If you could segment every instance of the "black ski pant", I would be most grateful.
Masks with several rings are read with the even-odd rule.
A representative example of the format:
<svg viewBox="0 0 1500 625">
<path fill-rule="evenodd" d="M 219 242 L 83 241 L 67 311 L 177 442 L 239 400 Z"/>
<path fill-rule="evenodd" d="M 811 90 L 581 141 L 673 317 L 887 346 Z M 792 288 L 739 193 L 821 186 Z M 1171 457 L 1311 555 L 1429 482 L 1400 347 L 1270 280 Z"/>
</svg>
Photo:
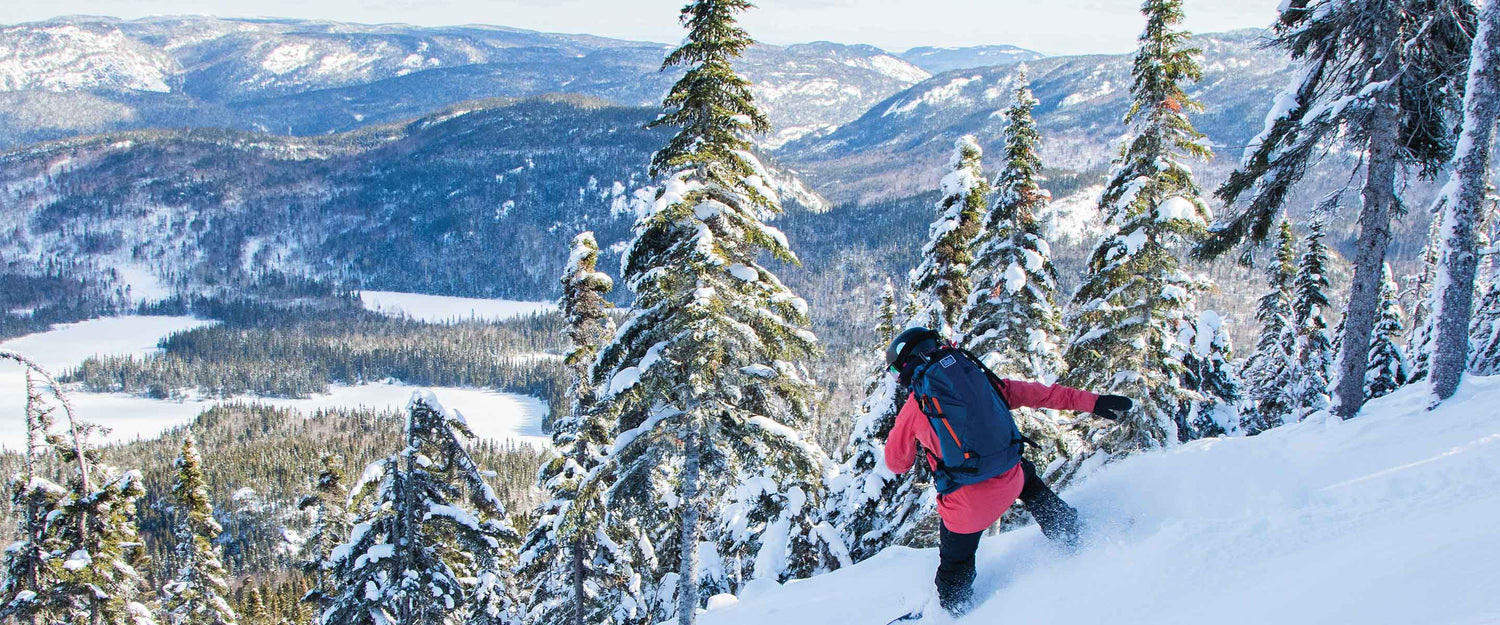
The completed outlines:
<svg viewBox="0 0 1500 625">
<path fill-rule="evenodd" d="M 976 576 L 975 557 L 983 531 L 967 534 L 952 532 L 944 524 L 940 530 L 940 562 L 935 578 L 940 603 L 946 609 L 954 613 L 963 611 L 972 598 L 972 584 Z M 1045 484 L 1030 461 L 1023 459 L 1021 463 L 1024 477 L 1024 485 L 1019 497 L 1048 539 L 1070 549 L 1075 547 L 1078 539 L 1078 513 Z"/>
</svg>

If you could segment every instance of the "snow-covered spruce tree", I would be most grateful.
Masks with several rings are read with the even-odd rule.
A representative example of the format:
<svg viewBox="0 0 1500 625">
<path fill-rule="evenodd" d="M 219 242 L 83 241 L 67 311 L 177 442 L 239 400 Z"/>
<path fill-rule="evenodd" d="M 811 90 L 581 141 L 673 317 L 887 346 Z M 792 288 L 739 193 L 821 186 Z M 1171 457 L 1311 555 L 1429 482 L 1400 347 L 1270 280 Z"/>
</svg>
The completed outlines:
<svg viewBox="0 0 1500 625">
<path fill-rule="evenodd" d="M 100 452 L 87 441 L 99 427 L 79 420 L 59 385 L 35 362 L 15 352 L 0 349 L 0 360 L 13 360 L 37 376 L 51 392 L 66 419 L 67 435 L 46 435 L 46 443 L 59 466 L 68 467 L 64 491 L 47 494 L 58 498 L 44 519 L 42 550 L 46 555 L 47 592 L 41 594 L 42 605 L 36 607 L 51 624 L 76 625 L 154 625 L 156 621 L 149 607 L 137 600 L 143 586 L 140 568 L 147 559 L 135 525 L 136 501 L 144 494 L 139 471 L 121 471 L 102 462 Z"/>
<path fill-rule="evenodd" d="M 38 474 L 37 467 L 48 450 L 46 439 L 52 423 L 52 409 L 46 405 L 30 370 L 25 373 L 26 395 L 25 416 L 27 441 L 22 461 L 22 470 L 10 479 L 11 510 L 17 518 L 16 538 L 4 551 L 4 579 L 0 581 L 0 621 L 12 620 L 28 625 L 51 622 L 44 594 L 50 590 L 55 579 L 48 567 L 49 554 L 46 549 L 48 518 L 66 492 L 62 487 Z"/>
<path fill-rule="evenodd" d="M 223 530 L 214 518 L 201 459 L 193 437 L 190 431 L 184 438 L 181 454 L 176 461 L 172 497 L 175 520 L 174 537 L 177 542 L 172 559 L 172 578 L 163 588 L 162 606 L 167 622 L 173 625 L 235 625 L 239 620 L 225 598 L 230 593 L 225 579 L 226 571 L 214 541 Z"/>
<path fill-rule="evenodd" d="M 1430 363 L 1434 400 L 1441 401 L 1453 396 L 1467 366 L 1472 309 L 1479 251 L 1477 238 L 1490 170 L 1489 163 L 1496 121 L 1500 116 L 1500 1 L 1489 0 L 1482 12 L 1473 44 L 1464 103 L 1463 129 L 1453 157 L 1451 177 L 1439 201 L 1443 207 L 1442 238 L 1437 274 L 1429 306 L 1431 311 L 1427 321 L 1433 328 L 1426 333 L 1434 336 L 1427 357 Z"/>
<path fill-rule="evenodd" d="M 635 294 L 634 313 L 601 355 L 596 368 L 607 382 L 609 410 L 618 415 L 618 431 L 606 468 L 617 480 L 608 494 L 613 515 L 641 532 L 630 544 L 659 563 L 654 572 L 639 560 L 650 610 L 640 618 L 691 623 L 704 596 L 735 591 L 752 578 L 780 580 L 809 575 L 824 566 L 829 532 L 817 524 L 823 474 L 832 464 L 818 448 L 797 434 L 812 420 L 814 388 L 801 361 L 818 350 L 816 337 L 807 329 L 807 305 L 756 261 L 764 254 L 786 262 L 797 262 L 782 233 L 762 223 L 780 212 L 779 200 L 766 184 L 767 171 L 750 151 L 749 133 L 768 131 L 769 124 L 752 99 L 748 82 L 733 71 L 732 62 L 753 42 L 734 20 L 750 4 L 744 0 L 697 0 L 682 9 L 688 38 L 665 59 L 664 67 L 688 67 L 664 99 L 665 114 L 651 124 L 681 129 L 653 158 L 652 175 L 662 178 L 663 188 L 649 212 L 636 223 L 634 239 L 623 256 L 622 275 Z"/>
<path fill-rule="evenodd" d="M 1178 442 L 1180 429 L 1204 415 L 1216 415 L 1220 398 L 1208 397 L 1187 386 L 1189 371 L 1183 362 L 1197 342 L 1193 334 L 1201 319 L 1194 306 L 1195 295 L 1209 285 L 1185 273 L 1173 249 L 1195 242 L 1212 216 L 1182 158 L 1207 158 L 1210 153 L 1185 113 L 1198 108 L 1181 86 L 1202 76 L 1195 50 L 1186 46 L 1190 34 L 1177 28 L 1183 18 L 1180 0 L 1149 0 L 1142 6 L 1148 20 L 1134 64 L 1133 105 L 1126 118 L 1136 130 L 1117 161 L 1099 206 L 1105 217 L 1106 232 L 1095 246 L 1067 322 L 1075 334 L 1065 355 L 1070 371 L 1064 379 L 1071 386 L 1133 397 L 1138 406 L 1125 418 L 1088 432 L 1088 443 L 1110 457 Z M 1073 461 L 1064 476 L 1074 474 L 1080 462 Z M 1213 349 L 1213 339 L 1204 346 Z"/>
<path fill-rule="evenodd" d="M 249 588 L 243 606 L 243 620 L 246 625 L 266 625 L 270 622 L 269 612 L 261 592 L 253 582 L 253 578 L 246 578 L 245 583 Z"/>
<path fill-rule="evenodd" d="M 1327 274 L 1328 250 L 1323 242 L 1326 224 L 1321 216 L 1310 224 L 1306 247 L 1299 261 L 1292 304 L 1293 320 L 1297 336 L 1297 368 L 1295 377 L 1294 397 L 1298 420 L 1315 411 L 1329 408 L 1329 379 L 1332 369 L 1334 349 L 1326 317 L 1330 304 L 1327 294 L 1329 283 Z"/>
<path fill-rule="evenodd" d="M 1064 332 L 1050 247 L 1041 220 L 1050 209 L 1050 193 L 1041 187 L 1040 137 L 1032 112 L 1038 102 L 1032 94 L 1024 65 L 1018 72 L 1013 100 L 1006 113 L 1004 164 L 994 183 L 996 194 L 975 247 L 973 272 L 977 277 L 975 288 L 968 298 L 958 326 L 966 347 L 984 360 L 999 376 L 1050 383 L 1061 377 L 1065 369 L 1060 344 Z M 1045 471 L 1055 461 L 1078 453 L 1081 441 L 1072 430 L 1061 427 L 1054 412 L 1020 408 L 1015 414 L 1020 430 L 1036 444 L 1025 448 L 1030 459 Z"/>
<path fill-rule="evenodd" d="M 1220 224 L 1198 250 L 1204 256 L 1220 255 L 1246 239 L 1263 242 L 1293 187 L 1332 143 L 1342 143 L 1364 154 L 1365 177 L 1345 338 L 1338 360 L 1336 413 L 1347 419 L 1357 413 L 1364 400 L 1363 380 L 1376 316 L 1382 267 L 1391 237 L 1390 220 L 1399 205 L 1396 189 L 1398 171 L 1411 167 L 1434 176 L 1453 150 L 1452 119 L 1465 85 L 1460 68 L 1466 67 L 1475 12 L 1473 0 L 1286 0 L 1275 27 L 1274 45 L 1290 52 L 1302 69 L 1272 107 L 1261 135 L 1250 142 L 1241 166 L 1217 192 L 1229 205 L 1244 200 L 1246 207 L 1232 219 Z"/>
<path fill-rule="evenodd" d="M 79 423 L 80 445 L 63 444 L 55 447 L 64 464 L 74 464 L 79 448 L 84 454 L 85 475 L 69 475 L 66 494 L 51 514 L 48 543 L 56 583 L 47 595 L 56 606 L 53 622 L 71 625 L 97 625 L 101 623 L 139 625 L 154 625 L 156 621 L 150 609 L 138 599 L 144 582 L 141 570 L 147 559 L 135 522 L 137 502 L 145 493 L 140 472 L 135 470 L 121 471 L 100 462 L 98 451 L 86 444 L 86 437 L 95 428 Z"/>
<path fill-rule="evenodd" d="M 892 341 L 902 329 L 899 320 L 900 315 L 899 300 L 895 284 L 887 277 L 881 291 L 879 309 L 879 322 L 875 329 L 877 343 L 882 349 Z"/>
<path fill-rule="evenodd" d="M 864 402 L 860 405 L 839 472 L 828 479 L 828 495 L 823 514 L 824 518 L 837 532 L 851 562 L 862 561 L 895 544 L 920 544 L 922 540 L 917 531 L 935 512 L 935 495 L 925 462 L 916 463 L 911 471 L 896 476 L 884 464 L 884 444 L 908 393 L 887 370 L 882 359 L 867 377 Z M 880 322 L 876 329 L 877 344 L 872 351 L 882 352 L 902 328 L 898 320 L 896 287 L 888 281 L 881 294 Z"/>
<path fill-rule="evenodd" d="M 983 358 L 999 374 L 1047 383 L 1059 378 L 1065 367 L 1058 342 L 1063 332 L 1061 314 L 1057 305 L 1056 274 L 1040 218 L 1049 210 L 1050 193 L 1040 186 L 1042 165 L 1039 154 L 1040 138 L 1032 112 L 1038 102 L 1031 92 L 1024 68 L 1019 72 L 1013 103 L 1005 114 L 1007 122 L 1004 165 L 995 181 L 995 200 L 987 215 L 974 252 L 973 273 L 979 277 L 962 313 L 959 326 L 967 347 Z"/>
<path fill-rule="evenodd" d="M 1289 220 L 1284 218 L 1279 229 L 1276 253 L 1267 266 L 1267 283 L 1269 290 L 1259 301 L 1255 318 L 1262 324 L 1255 351 L 1245 362 L 1241 375 L 1247 387 L 1248 399 L 1253 402 L 1253 409 L 1242 413 L 1241 430 L 1249 436 L 1282 424 L 1295 414 L 1295 400 L 1291 391 L 1296 383 L 1297 337 L 1292 308 L 1294 283 L 1297 269 L 1296 238 Z"/>
<path fill-rule="evenodd" d="M 338 454 L 323 454 L 320 459 L 320 468 L 315 481 L 313 493 L 299 499 L 299 508 L 313 511 L 312 533 L 304 543 L 300 557 L 302 570 L 311 578 L 313 587 L 302 600 L 321 607 L 325 599 L 329 597 L 336 581 L 324 566 L 333 550 L 348 538 L 350 527 L 348 512 L 348 492 L 345 482 L 344 468 L 345 458 Z"/>
<path fill-rule="evenodd" d="M 1409 378 L 1407 358 L 1399 343 L 1404 333 L 1403 316 L 1399 301 L 1399 288 L 1388 263 L 1384 269 L 1381 293 L 1381 307 L 1372 338 L 1369 362 L 1366 375 L 1365 391 L 1369 399 L 1385 396 L 1408 383 Z"/>
<path fill-rule="evenodd" d="M 589 498 L 579 501 L 580 491 L 590 472 L 599 465 L 613 425 L 604 413 L 595 409 L 597 389 L 592 370 L 600 349 L 615 333 L 607 296 L 613 285 L 611 278 L 597 270 L 598 246 L 592 232 L 576 235 L 562 279 L 563 295 L 559 303 L 568 324 L 564 332 L 573 347 L 565 360 L 571 374 L 569 414 L 553 426 L 553 443 L 559 454 L 539 471 L 538 485 L 550 495 L 538 512 L 536 524 L 523 543 L 520 555 L 520 575 L 529 590 L 526 620 L 545 623 L 602 624 L 619 622 L 621 601 L 611 600 L 612 594 L 597 592 L 600 585 L 617 588 L 629 581 L 618 577 L 619 568 L 611 562 L 617 551 L 593 549 L 606 518 L 605 488 L 589 487 L 582 490 Z M 596 571 L 601 579 L 590 579 Z"/>
<path fill-rule="evenodd" d="M 1239 407 L 1242 391 L 1233 359 L 1232 337 L 1228 322 L 1214 310 L 1203 310 L 1189 323 L 1179 323 L 1179 340 L 1185 345 L 1180 357 L 1185 373 L 1182 379 L 1183 387 L 1195 392 L 1203 399 L 1194 405 L 1193 410 L 1178 420 L 1178 442 L 1238 433 L 1240 420 Z"/>
<path fill-rule="evenodd" d="M 937 219 L 930 225 L 928 242 L 923 246 L 921 263 L 910 273 L 910 291 L 915 294 L 918 310 L 908 324 L 930 327 L 947 336 L 955 336 L 960 316 L 969 299 L 972 288 L 969 275 L 973 261 L 974 243 L 980 231 L 990 187 L 982 170 L 982 151 L 974 137 L 966 135 L 957 140 L 946 174 L 941 180 L 942 197 L 936 205 Z"/>
<path fill-rule="evenodd" d="M 473 437 L 461 415 L 443 408 L 431 391 L 415 391 L 409 404 L 404 432 L 405 448 L 369 465 L 351 491 L 356 520 L 345 543 L 333 549 L 326 565 L 338 581 L 319 620 L 324 625 L 450 624 L 467 622 L 476 608 L 475 593 L 465 579 L 506 572 L 491 565 L 489 558 L 511 563 L 519 536 L 509 524 L 504 507 L 459 440 Z"/>
<path fill-rule="evenodd" d="M 1500 375 L 1500 280 L 1489 287 L 1474 315 L 1470 336 L 1470 356 L 1468 365 L 1469 371 L 1475 375 Z"/>
</svg>

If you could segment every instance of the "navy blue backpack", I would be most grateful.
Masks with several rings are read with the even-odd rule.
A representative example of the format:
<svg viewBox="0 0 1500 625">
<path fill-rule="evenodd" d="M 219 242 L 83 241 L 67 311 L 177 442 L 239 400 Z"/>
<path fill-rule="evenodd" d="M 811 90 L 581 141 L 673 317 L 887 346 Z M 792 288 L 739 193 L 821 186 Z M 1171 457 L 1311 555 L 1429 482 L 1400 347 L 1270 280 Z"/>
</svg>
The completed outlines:
<svg viewBox="0 0 1500 625">
<path fill-rule="evenodd" d="M 911 389 L 920 408 L 931 424 L 941 446 L 935 485 L 939 493 L 948 494 L 962 486 L 982 482 L 1009 471 L 1020 462 L 1025 438 L 1016 426 L 1011 411 L 999 391 L 1000 380 L 971 353 L 950 345 L 928 353 L 912 372 Z"/>
</svg>

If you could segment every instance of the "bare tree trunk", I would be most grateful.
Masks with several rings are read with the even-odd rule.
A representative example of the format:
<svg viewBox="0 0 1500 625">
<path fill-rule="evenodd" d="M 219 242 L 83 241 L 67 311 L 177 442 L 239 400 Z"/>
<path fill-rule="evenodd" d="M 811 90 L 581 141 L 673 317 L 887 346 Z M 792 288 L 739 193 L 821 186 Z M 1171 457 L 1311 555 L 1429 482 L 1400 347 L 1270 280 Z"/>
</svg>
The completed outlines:
<svg viewBox="0 0 1500 625">
<path fill-rule="evenodd" d="M 1483 206 L 1494 126 L 1500 110 L 1497 94 L 1500 89 L 1500 39 L 1500 0 L 1490 0 L 1485 6 L 1474 43 L 1464 109 L 1465 115 L 1458 153 L 1454 157 L 1454 171 L 1448 189 L 1447 215 L 1443 221 L 1441 254 L 1437 282 L 1443 289 L 1432 294 L 1433 323 L 1436 336 L 1430 356 L 1433 393 L 1438 401 L 1451 397 L 1457 389 L 1466 368 L 1469 345 L 1469 329 L 1478 259 L 1476 227 Z"/>
<path fill-rule="evenodd" d="M 1395 183 L 1397 168 L 1398 114 L 1396 85 L 1391 85 L 1380 91 L 1369 123 L 1368 160 L 1360 218 L 1361 233 L 1356 245 L 1355 266 L 1337 371 L 1338 379 L 1335 396 L 1335 414 L 1347 419 L 1358 413 L 1365 400 L 1364 385 L 1372 333 L 1379 306 L 1379 292 L 1385 257 L 1391 238 L 1390 226 L 1392 209 L 1396 206 Z M 1391 80 L 1399 71 L 1400 56 L 1393 51 L 1382 63 L 1377 80 Z"/>
<path fill-rule="evenodd" d="M 678 589 L 678 625 L 691 625 L 695 623 L 698 604 L 697 553 L 699 515 L 697 508 L 697 493 L 701 455 L 697 431 L 691 429 L 684 437 L 684 460 L 681 503 L 683 507 L 681 533 L 680 579 Z"/>
<path fill-rule="evenodd" d="M 572 580 L 574 596 L 574 608 L 572 618 L 572 625 L 585 625 L 585 615 L 587 602 L 584 585 L 586 574 L 584 563 L 584 542 L 582 538 L 575 537 L 571 544 L 572 556 Z"/>
</svg>

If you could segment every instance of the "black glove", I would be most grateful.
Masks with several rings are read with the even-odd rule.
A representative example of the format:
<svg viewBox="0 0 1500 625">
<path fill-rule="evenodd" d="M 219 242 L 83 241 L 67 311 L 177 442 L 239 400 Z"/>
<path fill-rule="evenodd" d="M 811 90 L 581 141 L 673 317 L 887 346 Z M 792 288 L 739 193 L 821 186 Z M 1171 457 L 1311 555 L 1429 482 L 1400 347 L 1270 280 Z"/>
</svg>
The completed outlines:
<svg viewBox="0 0 1500 625">
<path fill-rule="evenodd" d="M 1116 395 L 1100 395 L 1097 400 L 1093 412 L 1096 416 L 1111 420 L 1119 420 L 1128 414 L 1135 404 L 1130 398 Z"/>
</svg>

